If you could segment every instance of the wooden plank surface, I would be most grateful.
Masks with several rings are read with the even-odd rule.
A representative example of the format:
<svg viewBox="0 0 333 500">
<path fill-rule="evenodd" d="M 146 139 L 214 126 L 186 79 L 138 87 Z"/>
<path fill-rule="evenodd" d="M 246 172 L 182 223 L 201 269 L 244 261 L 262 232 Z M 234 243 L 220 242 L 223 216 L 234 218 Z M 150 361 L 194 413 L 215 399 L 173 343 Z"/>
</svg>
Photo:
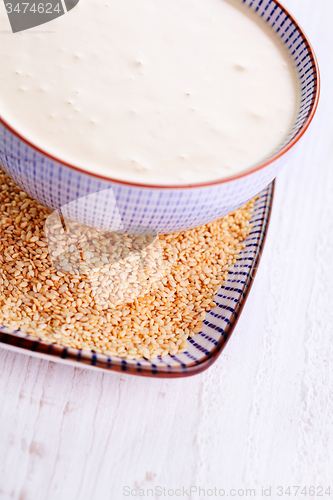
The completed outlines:
<svg viewBox="0 0 333 500">
<path fill-rule="evenodd" d="M 333 356 L 333 202 L 333 89 L 332 51 L 333 43 L 333 0 L 284 0 L 285 4 L 300 22 L 309 36 L 318 55 L 322 76 L 322 96 L 317 116 L 290 163 L 278 177 L 270 231 L 259 271 L 250 296 L 232 339 L 216 364 L 203 374 L 184 380 L 153 380 L 113 374 L 103 374 L 51 363 L 0 349 L 0 500 L 116 500 L 124 498 L 124 486 L 147 489 L 159 486 L 173 489 L 195 487 L 224 489 L 231 496 L 230 489 L 256 488 L 256 497 L 261 496 L 261 486 L 272 487 L 272 499 L 278 498 L 276 486 L 330 486 L 333 494 Z M 193 493 L 193 499 L 206 497 Z"/>
</svg>

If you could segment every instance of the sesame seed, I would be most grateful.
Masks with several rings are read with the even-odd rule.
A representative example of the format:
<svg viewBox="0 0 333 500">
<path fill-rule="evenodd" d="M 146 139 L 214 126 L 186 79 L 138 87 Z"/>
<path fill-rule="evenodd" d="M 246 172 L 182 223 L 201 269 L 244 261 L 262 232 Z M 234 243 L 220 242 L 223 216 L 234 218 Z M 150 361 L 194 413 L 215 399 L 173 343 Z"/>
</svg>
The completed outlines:
<svg viewBox="0 0 333 500">
<path fill-rule="evenodd" d="M 66 221 L 66 232 L 58 222 L 46 230 L 46 223 L 51 212 L 21 190 L 4 172 L 0 169 L 0 324 L 16 329 L 47 342 L 80 349 L 89 349 L 109 355 L 130 359 L 144 357 L 148 359 L 185 352 L 188 338 L 201 331 L 206 312 L 215 307 L 214 295 L 226 280 L 229 268 L 233 265 L 251 228 L 250 221 L 254 204 L 253 200 L 226 217 L 195 229 L 166 235 L 160 235 L 152 242 L 144 235 L 132 237 L 87 227 L 75 221 Z"/>
</svg>

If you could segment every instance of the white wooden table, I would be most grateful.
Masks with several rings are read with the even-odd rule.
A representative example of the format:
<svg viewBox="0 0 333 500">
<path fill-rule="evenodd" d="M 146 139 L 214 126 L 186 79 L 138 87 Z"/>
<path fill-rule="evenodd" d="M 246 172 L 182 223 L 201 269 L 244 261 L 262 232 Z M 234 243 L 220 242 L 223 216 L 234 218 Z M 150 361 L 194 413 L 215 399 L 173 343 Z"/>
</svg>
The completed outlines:
<svg viewBox="0 0 333 500">
<path fill-rule="evenodd" d="M 333 220 L 333 57 L 333 0 L 285 0 L 285 4 L 297 18 L 311 39 L 318 56 L 322 75 L 322 96 L 317 115 L 310 129 L 296 151 L 292 162 L 278 178 L 270 230 L 260 268 L 245 309 L 231 340 L 221 357 L 207 372 L 189 379 L 173 380 L 146 379 L 116 374 L 104 374 L 60 365 L 0 350 L 0 500 L 121 500 L 128 488 L 145 490 L 159 486 L 171 489 L 195 487 L 224 489 L 229 496 L 242 497 L 242 489 L 253 488 L 260 498 L 262 486 L 272 489 L 271 499 L 279 499 L 277 486 L 330 486 L 333 495 Z M 192 494 L 193 499 L 205 498 L 202 492 Z"/>
</svg>

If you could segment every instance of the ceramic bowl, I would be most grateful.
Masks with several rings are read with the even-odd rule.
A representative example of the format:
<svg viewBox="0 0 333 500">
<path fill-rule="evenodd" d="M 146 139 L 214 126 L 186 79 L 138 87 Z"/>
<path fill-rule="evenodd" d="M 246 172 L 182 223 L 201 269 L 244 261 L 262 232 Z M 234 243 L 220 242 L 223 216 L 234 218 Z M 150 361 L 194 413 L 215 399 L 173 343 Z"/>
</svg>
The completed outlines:
<svg viewBox="0 0 333 500">
<path fill-rule="evenodd" d="M 185 230 L 202 225 L 217 219 L 234 210 L 252 198 L 270 183 L 285 164 L 292 149 L 302 136 L 313 118 L 319 98 L 319 71 L 315 56 L 309 42 L 301 29 L 291 15 L 275 0 L 243 0 L 244 4 L 257 13 L 271 28 L 273 33 L 283 41 L 295 65 L 301 90 L 301 98 L 297 118 L 289 136 L 283 145 L 269 159 L 245 172 L 226 179 L 202 184 L 183 186 L 168 186 L 140 185 L 103 178 L 62 162 L 33 146 L 8 125 L 4 120 L 0 119 L 0 163 L 8 175 L 29 194 L 54 211 L 80 198 L 80 203 L 75 203 L 75 219 L 90 226 L 99 226 L 101 221 L 104 229 L 114 230 L 111 215 L 116 212 L 116 220 L 120 217 L 125 229 L 133 226 L 149 228 L 160 234 Z M 104 196 L 95 196 L 102 191 Z"/>
</svg>

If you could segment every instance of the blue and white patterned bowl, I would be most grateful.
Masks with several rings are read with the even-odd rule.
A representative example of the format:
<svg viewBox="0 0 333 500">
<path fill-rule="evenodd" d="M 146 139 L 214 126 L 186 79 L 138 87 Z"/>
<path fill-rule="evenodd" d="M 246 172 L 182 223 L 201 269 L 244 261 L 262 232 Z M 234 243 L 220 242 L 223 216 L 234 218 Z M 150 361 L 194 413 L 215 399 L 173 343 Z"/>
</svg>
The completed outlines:
<svg viewBox="0 0 333 500">
<path fill-rule="evenodd" d="M 0 325 L 0 347 L 20 353 L 30 354 L 51 361 L 61 362 L 74 366 L 88 367 L 110 371 L 123 372 L 136 375 L 173 378 L 190 376 L 201 372 L 211 366 L 215 362 L 227 343 L 237 323 L 248 295 L 259 264 L 269 223 L 274 190 L 274 182 L 262 191 L 256 201 L 251 219 L 252 229 L 245 241 L 245 247 L 241 252 L 237 261 L 229 272 L 228 279 L 215 296 L 214 302 L 218 305 L 206 314 L 202 331 L 189 340 L 187 352 L 177 355 L 170 355 L 150 360 L 142 359 L 128 360 L 95 353 L 91 351 L 64 347 L 60 345 L 47 343 L 18 331 L 14 331 Z"/>
<path fill-rule="evenodd" d="M 166 186 L 140 185 L 103 178 L 57 160 L 29 143 L 0 118 L 0 163 L 8 175 L 29 194 L 43 204 L 54 210 L 58 209 L 72 201 L 83 198 L 75 217 L 79 221 L 91 226 L 99 226 L 99 222 L 113 214 L 116 199 L 118 212 L 115 217 L 121 217 L 125 229 L 132 226 L 150 228 L 160 234 L 185 230 L 202 225 L 217 219 L 234 210 L 252 198 L 270 183 L 287 161 L 291 149 L 299 140 L 309 125 L 316 111 L 319 95 L 319 71 L 315 56 L 307 39 L 295 20 L 276 0 L 242 0 L 246 5 L 265 20 L 277 37 L 282 39 L 296 67 L 301 89 L 301 100 L 297 118 L 290 134 L 286 141 L 268 160 L 241 174 L 219 181 L 187 186 Z M 101 198 L 87 195 L 110 189 L 109 201 L 105 194 Z"/>
</svg>

